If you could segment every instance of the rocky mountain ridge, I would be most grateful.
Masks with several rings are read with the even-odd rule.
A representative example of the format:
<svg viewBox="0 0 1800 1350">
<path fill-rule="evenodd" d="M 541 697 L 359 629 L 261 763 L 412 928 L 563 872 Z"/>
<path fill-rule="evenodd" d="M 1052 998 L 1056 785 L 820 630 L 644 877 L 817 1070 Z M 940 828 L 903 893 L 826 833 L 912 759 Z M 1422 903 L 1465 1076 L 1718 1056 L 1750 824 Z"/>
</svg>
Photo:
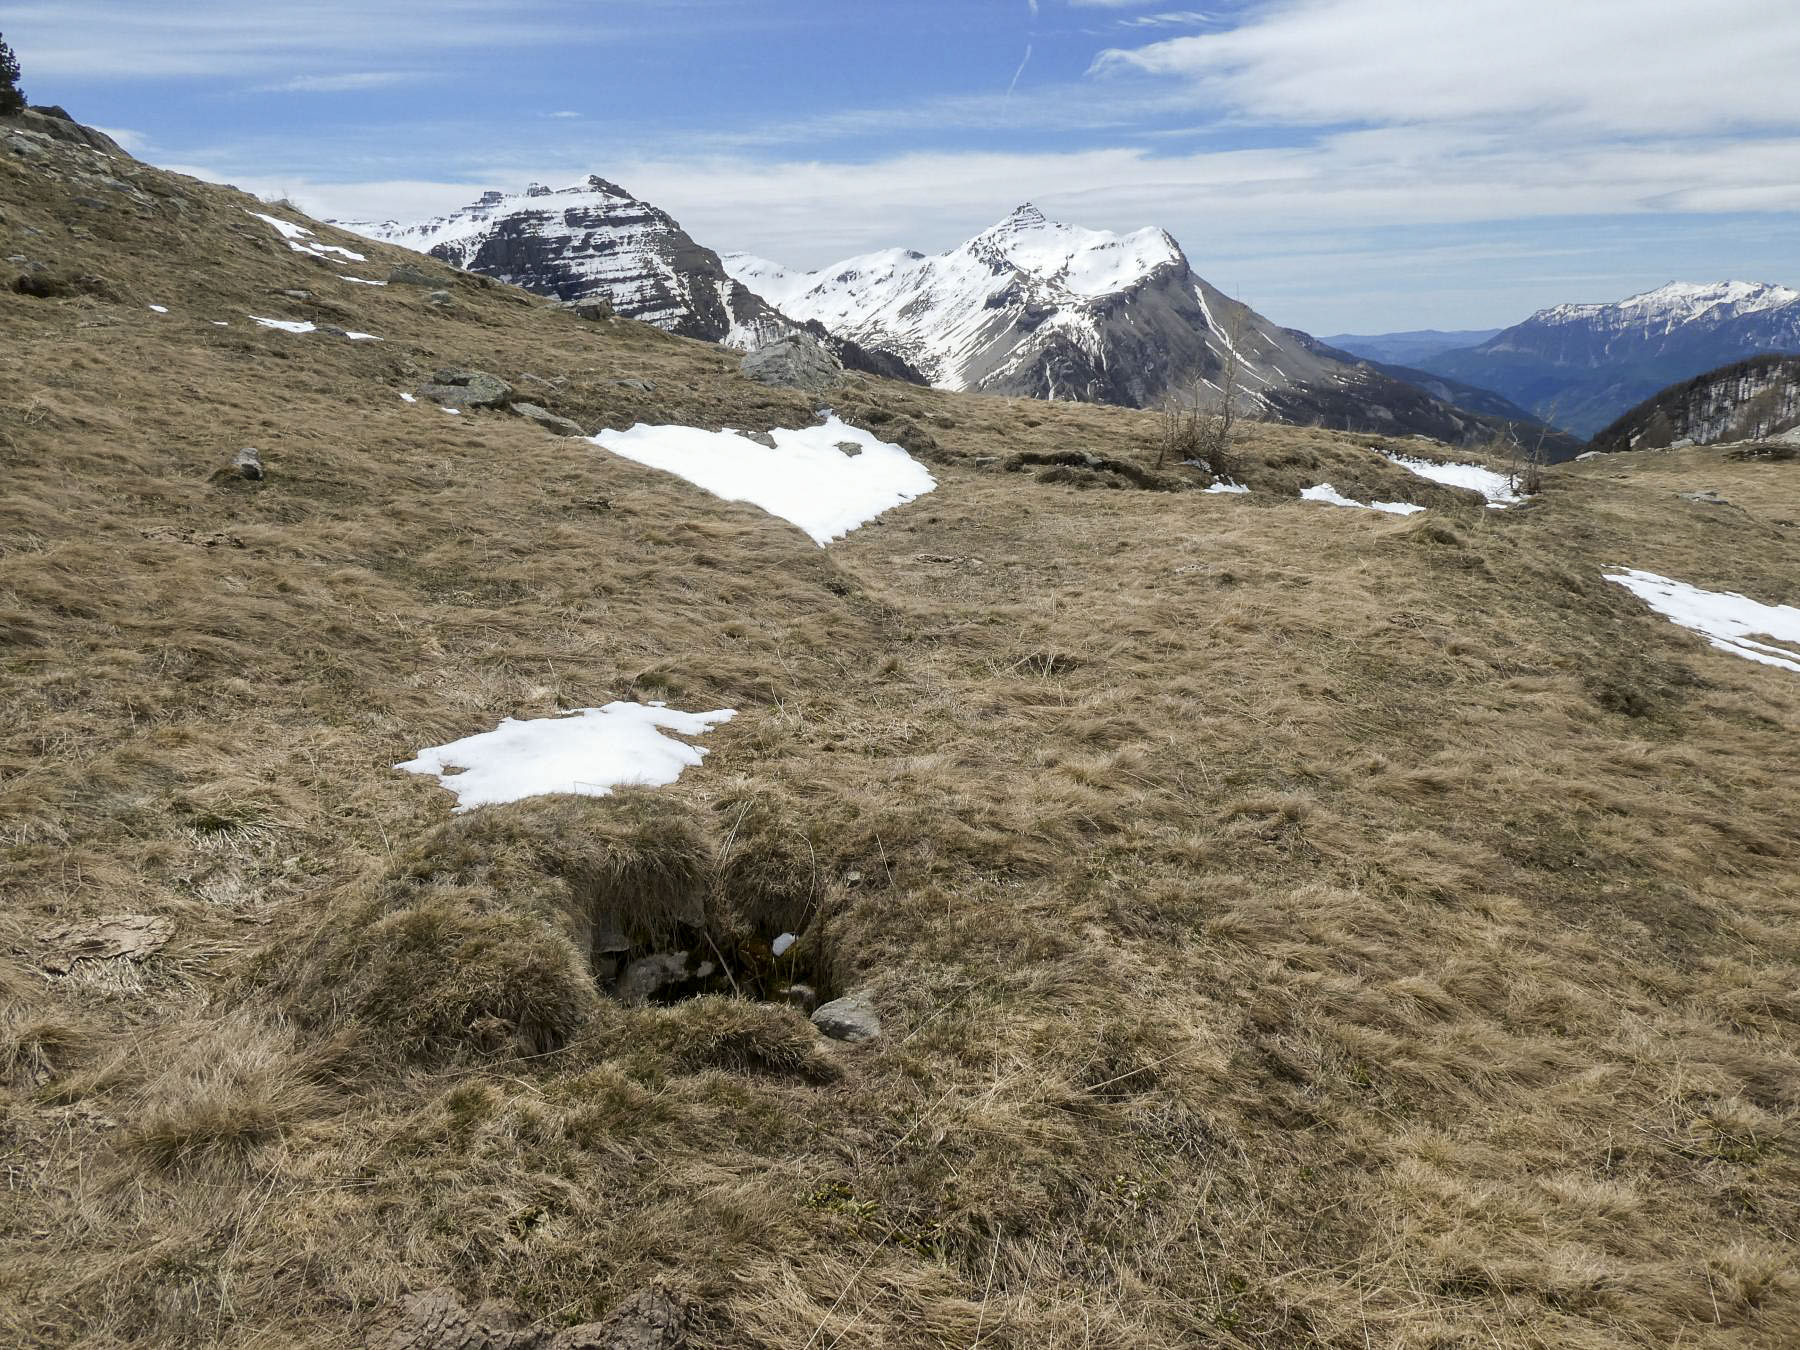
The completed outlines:
<svg viewBox="0 0 1800 1350">
<path fill-rule="evenodd" d="M 905 249 L 880 250 L 808 273 L 748 254 L 725 254 L 726 272 L 794 318 L 816 321 L 837 335 L 898 351 L 940 388 L 1154 408 L 1166 400 L 1216 402 L 1228 387 L 1242 413 L 1351 430 L 1423 434 L 1454 443 L 1486 439 L 1505 432 L 1500 419 L 1459 408 L 1417 386 L 1270 320 L 1200 278 L 1174 237 L 1156 227 L 1120 234 L 1052 221 L 1029 202 L 955 249 L 936 256 Z"/>
<path fill-rule="evenodd" d="M 1477 346 L 1422 357 L 1412 363 L 1427 371 L 1495 391 L 1556 425 L 1588 437 L 1624 412 L 1669 385 L 1746 358 L 1769 353 L 1800 352 L 1800 292 L 1775 284 L 1730 281 L 1713 283 L 1672 283 L 1614 303 L 1558 305 L 1538 312 Z"/>
</svg>

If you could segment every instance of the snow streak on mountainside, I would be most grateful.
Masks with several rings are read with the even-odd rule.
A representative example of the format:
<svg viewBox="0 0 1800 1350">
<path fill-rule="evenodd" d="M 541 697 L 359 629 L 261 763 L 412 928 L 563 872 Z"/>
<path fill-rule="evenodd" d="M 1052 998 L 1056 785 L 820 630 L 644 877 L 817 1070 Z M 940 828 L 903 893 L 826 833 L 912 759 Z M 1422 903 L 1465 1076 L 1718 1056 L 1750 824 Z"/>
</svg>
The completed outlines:
<svg viewBox="0 0 1800 1350">
<path fill-rule="evenodd" d="M 681 335 L 751 348 L 792 328 L 760 298 L 727 276 L 715 252 L 696 243 L 672 217 L 604 179 L 592 175 L 581 184 L 557 190 L 534 184 L 523 193 L 486 192 L 474 203 L 445 217 L 414 224 L 339 222 L 344 228 L 432 255 L 451 264 L 566 301 L 603 297 L 623 316 L 649 322 Z"/>
<path fill-rule="evenodd" d="M 1153 407 L 1170 397 L 1210 402 L 1229 385 L 1241 410 L 1289 421 L 1381 432 L 1418 432 L 1452 442 L 1491 435 L 1496 426 L 1267 319 L 1223 294 L 1193 271 L 1182 249 L 1166 232 L 1153 227 L 1122 235 L 1053 222 L 1029 203 L 956 249 L 934 257 L 900 248 L 871 253 L 810 273 L 746 254 L 725 255 L 728 273 L 794 318 L 815 321 L 840 336 L 898 351 L 940 388 Z"/>
<path fill-rule="evenodd" d="M 1783 435 L 1800 426 L 1800 356 L 1771 355 L 1738 362 L 1662 390 L 1597 434 L 1592 443 L 1594 450 L 1613 451 L 1666 448 L 1678 444 L 1706 445 L 1724 441 L 1759 440 Z"/>
<path fill-rule="evenodd" d="M 1415 363 L 1425 370 L 1491 389 L 1570 430 L 1588 436 L 1665 386 L 1760 354 L 1800 352 L 1800 292 L 1774 284 L 1728 281 L 1715 283 L 1673 283 L 1615 303 L 1561 305 L 1546 309 L 1476 346 L 1421 358 Z"/>
</svg>

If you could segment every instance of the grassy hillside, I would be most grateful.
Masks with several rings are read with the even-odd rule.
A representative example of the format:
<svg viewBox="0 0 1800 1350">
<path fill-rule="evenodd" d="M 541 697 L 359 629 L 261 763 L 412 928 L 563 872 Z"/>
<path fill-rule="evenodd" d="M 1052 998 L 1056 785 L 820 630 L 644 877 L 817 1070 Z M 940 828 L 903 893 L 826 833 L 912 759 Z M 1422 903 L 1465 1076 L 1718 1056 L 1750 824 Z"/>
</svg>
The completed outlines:
<svg viewBox="0 0 1800 1350">
<path fill-rule="evenodd" d="M 642 420 L 755 430 L 810 422 L 813 400 L 743 381 L 726 352 L 626 322 L 593 323 L 428 262 L 450 304 L 417 287 L 359 285 L 408 255 L 318 228 L 366 265 L 293 252 L 242 195 L 54 143 L 0 154 L 0 232 L 34 292 L 0 297 L 0 1143 L 0 1342 L 22 1345 L 459 1345 L 416 1332 L 423 1290 L 547 1333 L 602 1318 L 653 1287 L 685 1312 L 691 1346 L 1785 1346 L 1798 1340 L 1800 1013 L 1800 677 L 1713 650 L 1601 577 L 1623 564 L 1775 602 L 1800 596 L 1800 465 L 1692 451 L 1555 468 L 1532 503 L 1506 512 L 1405 474 L 1356 437 L 1251 425 L 1230 467 L 1250 496 L 1200 494 L 1203 470 L 1157 468 L 1154 414 L 952 395 L 856 377 L 829 402 L 926 459 L 939 488 L 823 550 L 784 522 L 513 417 L 401 401 L 440 364 L 483 368 L 590 430 Z M 633 698 L 739 711 L 677 785 L 602 798 L 544 797 L 452 817 L 450 794 L 392 764 L 500 721 Z M 586 964 L 594 917 L 609 906 L 649 925 L 696 903 L 741 992 L 628 1008 L 600 994 Z M 843 1045 L 764 995 L 788 974 L 873 998 L 884 1034 Z M 161 919 L 169 941 L 145 958 L 69 961 L 67 928 L 119 913 Z M 1315 482 L 1431 508 L 1407 519 L 1295 500 Z M 258 328 L 247 315 L 331 324 L 383 342 Z M 263 482 L 229 471 L 244 446 L 262 452 Z M 785 928 L 802 936 L 778 968 L 766 942 Z M 1680 500 L 1715 487 L 1740 510 Z M 1113 464 L 1031 464 L 1075 451 Z"/>
</svg>

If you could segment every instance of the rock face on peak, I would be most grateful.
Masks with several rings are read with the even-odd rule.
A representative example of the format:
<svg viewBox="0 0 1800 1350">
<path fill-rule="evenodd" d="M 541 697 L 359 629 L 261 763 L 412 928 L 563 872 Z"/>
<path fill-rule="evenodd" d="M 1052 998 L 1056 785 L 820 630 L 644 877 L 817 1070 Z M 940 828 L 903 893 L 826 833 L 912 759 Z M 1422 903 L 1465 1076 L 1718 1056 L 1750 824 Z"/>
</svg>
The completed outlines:
<svg viewBox="0 0 1800 1350">
<path fill-rule="evenodd" d="M 1454 442 L 1488 438 L 1498 424 L 1272 321 L 1226 296 L 1194 272 L 1177 241 L 1157 227 L 1119 234 L 1052 221 L 1030 202 L 954 250 L 933 257 L 906 249 L 881 250 L 807 273 L 743 253 L 724 256 L 728 273 L 793 318 L 817 322 L 840 337 L 898 352 L 939 388 L 1150 407 L 1168 398 L 1215 398 L 1229 384 L 1243 412 L 1360 431 L 1424 434 Z"/>
<path fill-rule="evenodd" d="M 621 316 L 649 322 L 683 336 L 753 348 L 788 331 L 793 326 L 725 273 L 716 253 L 696 243 L 671 216 L 598 175 L 560 190 L 533 183 L 520 193 L 485 191 L 478 200 L 448 216 L 415 224 L 340 222 L 344 228 L 429 254 L 453 265 L 569 302 L 604 297 Z"/>
<path fill-rule="evenodd" d="M 1673 283 L 1614 303 L 1561 305 L 1549 308 L 1473 347 L 1437 353 L 1414 362 L 1428 371 L 1494 390 L 1560 426 L 1586 437 L 1667 386 L 1756 355 L 1800 352 L 1800 292 L 1770 283 Z"/>
<path fill-rule="evenodd" d="M 729 275 L 714 251 L 699 244 L 668 214 L 596 174 L 579 183 L 559 190 L 534 183 L 518 194 L 491 190 L 451 215 L 418 223 L 350 221 L 332 222 L 366 236 L 426 253 L 443 261 L 577 306 L 603 300 L 621 317 L 643 321 L 679 335 L 753 351 L 801 330 L 825 343 L 846 368 L 921 384 L 924 378 L 895 353 L 850 342 L 780 312 L 755 291 Z"/>
</svg>

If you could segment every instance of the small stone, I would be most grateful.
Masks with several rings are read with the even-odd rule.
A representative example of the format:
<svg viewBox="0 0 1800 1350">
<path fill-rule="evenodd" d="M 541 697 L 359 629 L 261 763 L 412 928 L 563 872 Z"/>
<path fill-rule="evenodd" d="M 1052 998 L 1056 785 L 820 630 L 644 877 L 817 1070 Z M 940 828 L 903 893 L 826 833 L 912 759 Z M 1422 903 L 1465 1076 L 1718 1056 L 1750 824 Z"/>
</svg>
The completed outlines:
<svg viewBox="0 0 1800 1350">
<path fill-rule="evenodd" d="M 656 386 L 652 381 L 635 378 L 623 378 L 610 381 L 614 386 L 653 394 L 656 390 Z"/>
<path fill-rule="evenodd" d="M 302 302 L 310 301 L 313 297 L 311 292 L 303 289 L 288 289 L 279 293 L 289 299 Z"/>
<path fill-rule="evenodd" d="M 1698 492 L 1681 492 L 1677 494 L 1680 499 L 1698 504 L 1712 506 L 1729 506 L 1733 504 L 1714 490 L 1707 490 Z"/>
<path fill-rule="evenodd" d="M 513 412 L 557 435 L 569 437 L 585 437 L 586 433 L 581 426 L 570 419 L 559 416 L 538 405 L 527 403 L 514 403 L 511 408 Z"/>
<path fill-rule="evenodd" d="M 265 471 L 257 449 L 247 447 L 237 452 L 232 465 L 242 478 L 253 481 L 262 481 L 265 477 Z"/>
<path fill-rule="evenodd" d="M 821 1005 L 811 1016 L 812 1023 L 822 1034 L 833 1039 L 854 1043 L 874 1038 L 880 1035 L 881 1023 L 873 1004 L 866 992 L 857 992 Z"/>
<path fill-rule="evenodd" d="M 745 439 L 772 450 L 778 448 L 773 435 L 768 432 L 754 432 L 743 435 Z"/>
<path fill-rule="evenodd" d="M 432 290 L 427 297 L 428 304 L 442 308 L 450 307 L 453 303 L 452 296 L 448 290 Z"/>
<path fill-rule="evenodd" d="M 804 1013 L 810 1014 L 817 1005 L 817 994 L 815 988 L 802 983 L 795 983 L 787 986 L 781 990 L 778 996 L 779 1001 L 794 1007 Z"/>
<path fill-rule="evenodd" d="M 55 950 L 42 964 L 51 973 L 65 974 L 79 961 L 125 959 L 141 962 L 167 944 L 174 932 L 173 922 L 165 917 L 137 914 L 122 914 L 103 917 L 87 923 L 67 925 L 46 935 L 46 939 Z"/>
<path fill-rule="evenodd" d="M 664 987 L 682 983 L 690 978 L 688 952 L 654 954 L 631 962 L 620 976 L 614 988 L 614 994 L 621 1002 L 634 1005 L 645 1003 Z"/>
</svg>

